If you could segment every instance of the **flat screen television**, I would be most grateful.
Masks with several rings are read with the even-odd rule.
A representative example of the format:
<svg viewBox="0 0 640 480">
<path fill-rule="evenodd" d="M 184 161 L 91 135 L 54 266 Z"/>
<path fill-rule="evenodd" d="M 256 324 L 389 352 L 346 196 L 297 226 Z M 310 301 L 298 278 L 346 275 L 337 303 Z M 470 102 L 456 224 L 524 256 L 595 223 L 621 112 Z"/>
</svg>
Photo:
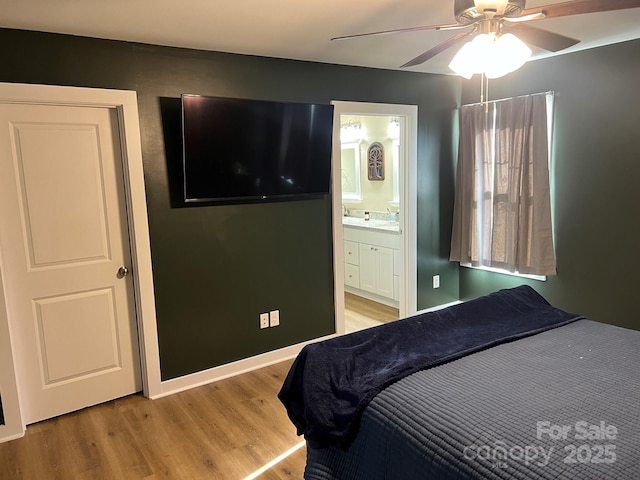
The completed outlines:
<svg viewBox="0 0 640 480">
<path fill-rule="evenodd" d="M 185 94 L 181 96 L 182 112 L 184 200 L 186 204 L 243 201 L 265 201 L 323 194 L 330 192 L 333 113 L 333 105 L 281 102 L 204 96 Z"/>
</svg>

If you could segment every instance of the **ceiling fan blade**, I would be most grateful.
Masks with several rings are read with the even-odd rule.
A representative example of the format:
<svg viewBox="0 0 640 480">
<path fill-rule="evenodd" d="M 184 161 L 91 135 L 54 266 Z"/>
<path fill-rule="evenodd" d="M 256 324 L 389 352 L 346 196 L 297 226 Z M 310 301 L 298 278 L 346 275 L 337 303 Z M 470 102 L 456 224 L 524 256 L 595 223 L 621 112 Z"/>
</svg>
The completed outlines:
<svg viewBox="0 0 640 480">
<path fill-rule="evenodd" d="M 475 32 L 475 30 L 468 32 L 460 33 L 448 39 L 404 64 L 399 68 L 404 68 L 418 65 L 423 63 L 432 58 L 446 49 L 449 48 Z"/>
<path fill-rule="evenodd" d="M 514 17 L 506 17 L 502 18 L 503 21 L 511 23 L 518 23 L 542 19 L 546 18 L 545 12 L 538 12 L 530 15 Z"/>
<path fill-rule="evenodd" d="M 575 0 L 527 9 L 522 11 L 522 16 L 541 12 L 545 12 L 545 18 L 550 18 L 574 15 L 627 9 L 640 7 L 640 0 Z"/>
<path fill-rule="evenodd" d="M 568 48 L 580 42 L 580 40 L 564 36 L 556 33 L 519 23 L 515 23 L 508 26 L 508 30 L 512 31 L 519 39 L 528 44 L 531 44 L 544 49 L 548 51 L 555 52 Z"/>
<path fill-rule="evenodd" d="M 356 34 L 335 37 L 331 38 L 331 41 L 340 40 L 344 40 L 368 36 L 382 35 L 427 30 L 438 30 L 445 29 L 464 28 L 468 25 L 452 24 L 448 24 L 446 25 L 438 25 L 420 26 L 397 29 L 388 30 L 371 32 Z"/>
</svg>

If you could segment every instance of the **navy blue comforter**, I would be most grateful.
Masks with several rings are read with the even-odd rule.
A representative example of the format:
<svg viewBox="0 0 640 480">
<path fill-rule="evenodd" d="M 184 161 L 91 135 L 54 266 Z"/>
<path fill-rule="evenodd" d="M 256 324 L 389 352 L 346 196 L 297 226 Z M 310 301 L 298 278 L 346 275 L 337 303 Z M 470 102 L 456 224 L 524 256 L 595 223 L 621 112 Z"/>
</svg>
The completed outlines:
<svg viewBox="0 0 640 480">
<path fill-rule="evenodd" d="M 518 339 L 567 324 L 583 317 L 556 309 L 529 286 L 521 286 L 504 290 L 439 311 L 422 314 L 355 333 L 308 345 L 301 351 L 291 368 L 278 395 L 299 434 L 303 434 L 311 447 L 320 448 L 330 445 L 346 448 L 355 435 L 360 414 L 373 397 L 382 390 L 399 379 L 423 369 L 429 368 L 495 345 Z"/>
</svg>

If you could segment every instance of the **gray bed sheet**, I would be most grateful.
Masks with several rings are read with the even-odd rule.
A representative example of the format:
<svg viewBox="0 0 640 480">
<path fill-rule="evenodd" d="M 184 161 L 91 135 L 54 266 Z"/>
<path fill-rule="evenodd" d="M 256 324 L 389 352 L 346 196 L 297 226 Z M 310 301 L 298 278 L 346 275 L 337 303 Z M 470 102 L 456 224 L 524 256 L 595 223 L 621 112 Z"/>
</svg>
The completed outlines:
<svg viewBox="0 0 640 480">
<path fill-rule="evenodd" d="M 586 320 L 576 322 L 523 339 L 491 348 L 434 368 L 418 372 L 395 383 L 378 394 L 364 410 L 356 438 L 347 451 L 334 447 L 322 449 L 307 448 L 306 480 L 519 479 L 610 479 L 629 480 L 640 479 L 640 332 Z"/>
</svg>

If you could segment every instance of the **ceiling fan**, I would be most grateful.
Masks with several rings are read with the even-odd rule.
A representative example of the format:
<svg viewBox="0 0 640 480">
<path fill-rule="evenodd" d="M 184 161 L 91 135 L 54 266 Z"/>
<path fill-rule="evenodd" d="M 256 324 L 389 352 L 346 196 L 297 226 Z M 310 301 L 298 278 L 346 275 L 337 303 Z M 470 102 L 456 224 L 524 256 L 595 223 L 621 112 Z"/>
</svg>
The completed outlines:
<svg viewBox="0 0 640 480">
<path fill-rule="evenodd" d="M 485 34 L 492 38 L 497 39 L 510 33 L 522 42 L 553 52 L 559 51 L 577 44 L 580 40 L 527 25 L 526 22 L 542 19 L 626 9 L 640 7 L 640 0 L 575 0 L 527 9 L 525 7 L 525 0 L 454 0 L 454 11 L 456 23 L 450 24 L 421 26 L 364 33 L 335 37 L 330 40 L 343 40 L 375 35 L 380 35 L 429 30 L 466 30 L 447 39 L 402 65 L 401 68 L 420 65 L 447 49 L 471 37 L 477 37 Z"/>
</svg>

